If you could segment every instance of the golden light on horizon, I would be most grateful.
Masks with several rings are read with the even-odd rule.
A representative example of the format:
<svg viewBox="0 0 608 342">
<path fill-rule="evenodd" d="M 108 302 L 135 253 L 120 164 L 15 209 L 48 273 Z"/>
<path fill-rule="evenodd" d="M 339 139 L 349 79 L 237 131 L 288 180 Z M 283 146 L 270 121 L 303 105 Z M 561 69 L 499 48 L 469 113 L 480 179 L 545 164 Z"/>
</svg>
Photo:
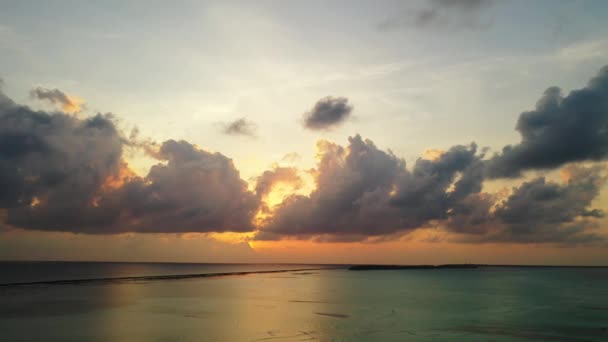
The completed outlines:
<svg viewBox="0 0 608 342">
<path fill-rule="evenodd" d="M 227 232 L 215 233 L 186 233 L 181 236 L 187 239 L 191 239 L 203 235 L 206 237 L 219 241 L 223 242 L 237 244 L 235 243 L 240 243 L 249 242 L 254 236 L 256 232 Z"/>
</svg>

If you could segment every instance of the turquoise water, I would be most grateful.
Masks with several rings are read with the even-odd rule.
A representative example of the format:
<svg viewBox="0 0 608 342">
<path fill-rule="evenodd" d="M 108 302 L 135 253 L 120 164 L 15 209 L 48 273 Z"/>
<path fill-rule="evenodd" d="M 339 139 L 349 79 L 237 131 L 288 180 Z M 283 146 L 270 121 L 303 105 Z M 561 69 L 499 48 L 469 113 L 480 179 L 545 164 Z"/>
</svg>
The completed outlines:
<svg viewBox="0 0 608 342">
<path fill-rule="evenodd" d="M 334 269 L 224 277 L 153 281 L 98 282 L 73 285 L 45 285 L 0 287 L 0 323 L 1 341 L 340 341 L 608 341 L 608 269 L 561 269 L 481 268 L 448 270 L 351 271 L 343 269 Z"/>
</svg>

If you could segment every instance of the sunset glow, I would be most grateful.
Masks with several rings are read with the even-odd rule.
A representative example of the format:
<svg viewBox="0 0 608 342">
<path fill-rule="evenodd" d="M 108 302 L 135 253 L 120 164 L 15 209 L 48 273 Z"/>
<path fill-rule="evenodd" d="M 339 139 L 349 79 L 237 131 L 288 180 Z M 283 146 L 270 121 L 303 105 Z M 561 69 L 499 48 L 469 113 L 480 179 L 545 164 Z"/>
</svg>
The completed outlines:
<svg viewBox="0 0 608 342">
<path fill-rule="evenodd" d="M 148 4 L 126 1 L 113 11 L 92 2 L 69 6 L 13 4 L 0 14 L 1 87 L 0 115 L 0 259 L 109 259 L 223 262 L 357 262 L 398 263 L 439 262 L 604 263 L 608 257 L 607 124 L 608 45 L 604 3 L 591 0 L 576 3 L 543 1 L 526 4 L 514 1 L 422 0 L 409 3 L 364 1 L 308 4 L 293 2 Z M 513 18 L 521 18 L 521 25 L 513 25 Z"/>
</svg>

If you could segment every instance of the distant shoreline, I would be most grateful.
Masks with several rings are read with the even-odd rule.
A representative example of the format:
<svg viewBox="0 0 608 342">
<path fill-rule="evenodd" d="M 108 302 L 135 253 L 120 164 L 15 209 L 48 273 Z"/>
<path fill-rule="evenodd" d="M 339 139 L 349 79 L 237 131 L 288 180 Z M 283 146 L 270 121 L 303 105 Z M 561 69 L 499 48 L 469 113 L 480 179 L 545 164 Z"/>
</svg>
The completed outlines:
<svg viewBox="0 0 608 342">
<path fill-rule="evenodd" d="M 454 264 L 432 265 L 385 265 L 379 264 L 375 265 L 369 264 L 365 264 L 361 265 L 354 265 L 349 267 L 348 270 L 353 271 L 389 270 L 420 270 L 443 269 L 466 269 L 489 268 L 608 268 L 608 266 L 591 266 L 555 265 L 526 265 L 504 264 Z"/>
<path fill-rule="evenodd" d="M 137 276 L 94 278 L 72 279 L 50 280 L 23 282 L 0 283 L 0 288 L 23 286 L 50 285 L 75 285 L 97 283 L 103 283 L 140 282 L 166 280 L 171 280 L 241 276 L 256 274 L 283 273 L 309 271 L 332 270 L 340 269 L 350 271 L 383 271 L 406 270 L 428 270 L 451 269 L 468 269 L 491 268 L 537 268 L 598 269 L 608 268 L 608 266 L 586 266 L 532 265 L 490 264 L 452 264 L 430 265 L 395 265 L 373 264 L 345 265 L 337 265 L 335 264 L 331 266 L 327 265 L 320 267 L 274 270 L 241 271 L 188 274 L 156 275 L 154 276 Z"/>
<path fill-rule="evenodd" d="M 466 268 L 494 267 L 527 268 L 608 268 L 608 265 L 542 265 L 534 264 L 530 265 L 526 264 L 442 264 L 435 265 L 419 264 L 406 265 L 388 264 L 344 264 L 322 263 L 269 262 L 191 262 L 169 261 L 124 261 L 70 260 L 0 260 L 0 264 L 7 263 L 19 264 L 20 263 L 56 263 L 107 264 L 152 264 L 165 265 L 169 264 L 186 265 L 271 265 L 314 266 L 332 268 L 344 268 L 348 269 L 355 268 L 362 270 L 367 267 L 371 267 L 375 269 L 433 269 Z"/>
</svg>

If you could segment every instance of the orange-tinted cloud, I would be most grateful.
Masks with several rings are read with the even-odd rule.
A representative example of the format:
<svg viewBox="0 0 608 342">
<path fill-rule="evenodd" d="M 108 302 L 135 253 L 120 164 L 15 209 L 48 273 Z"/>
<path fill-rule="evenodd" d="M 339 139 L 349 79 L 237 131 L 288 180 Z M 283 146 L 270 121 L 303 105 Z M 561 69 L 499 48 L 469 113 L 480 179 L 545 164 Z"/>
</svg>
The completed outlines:
<svg viewBox="0 0 608 342">
<path fill-rule="evenodd" d="M 39 86 L 34 88 L 30 91 L 30 95 L 34 98 L 41 100 L 46 100 L 55 105 L 59 105 L 63 112 L 72 114 L 77 113 L 82 111 L 84 107 L 84 101 L 77 97 L 69 95 L 56 88 L 55 89 L 51 89 Z"/>
<path fill-rule="evenodd" d="M 124 149 L 135 145 L 118 129 L 112 116 L 100 114 L 85 118 L 54 112 L 35 111 L 15 103 L 0 93 L 0 182 L 4 190 L 0 193 L 0 209 L 7 210 L 6 224 L 27 229 L 78 232 L 96 234 L 112 234 L 126 232 L 197 232 L 252 231 L 254 227 L 252 221 L 259 205 L 259 199 L 248 187 L 231 160 L 220 153 L 211 153 L 184 141 L 168 140 L 158 146 L 155 157 L 160 159 L 144 177 L 136 176 L 125 163 Z"/>
<path fill-rule="evenodd" d="M 168 140 L 160 144 L 139 140 L 136 129 L 128 138 L 118 129 L 112 116 L 100 114 L 85 118 L 58 112 L 35 111 L 15 103 L 0 93 L 0 208 L 6 214 L 5 223 L 25 229 L 79 232 L 94 234 L 115 234 L 127 232 L 166 233 L 254 233 L 257 240 L 287 239 L 345 243 L 396 240 L 431 227 L 437 227 L 468 242 L 593 244 L 606 238 L 591 231 L 604 212 L 593 203 L 606 179 L 602 167 L 576 165 L 566 168 L 561 183 L 538 177 L 517 183 L 507 195 L 482 190 L 490 169 L 493 177 L 518 175 L 521 170 L 560 166 L 565 162 L 603 160 L 605 148 L 601 128 L 606 115 L 602 104 L 589 114 L 594 125 L 588 126 L 583 113 L 567 102 L 588 100 L 591 106 L 606 95 L 607 68 L 587 86 L 564 97 L 551 88 L 534 111 L 521 114 L 518 128 L 524 137 L 522 144 L 506 148 L 501 155 L 486 160 L 484 151 L 475 144 L 454 146 L 445 150 L 428 150 L 410 166 L 389 150 L 379 149 L 371 140 L 354 135 L 345 146 L 326 141 L 318 141 L 317 165 L 311 171 L 276 166 L 257 177 L 255 187 L 244 181 L 231 159 L 218 152 L 210 152 L 186 141 Z M 526 159 L 522 165 L 503 164 L 510 152 L 542 147 L 552 149 L 537 138 L 550 131 L 549 141 L 568 132 L 557 119 L 565 116 L 584 129 L 592 129 L 589 139 L 562 148 L 568 155 L 539 166 Z M 345 99 L 324 99 L 310 116 L 321 127 L 330 127 L 349 115 L 350 109 Z M 140 177 L 127 166 L 125 152 L 128 148 L 141 148 L 155 161 Z M 34 97 L 67 107 L 66 112 L 80 108 L 71 97 L 58 90 L 39 87 L 32 91 Z M 312 176 L 314 186 L 311 191 L 303 191 L 302 175 Z M 447 236 L 433 235 L 422 239 L 442 242 Z M 580 148 L 592 144 L 596 154 L 588 155 Z"/>
<path fill-rule="evenodd" d="M 138 177 L 138 176 L 134 171 L 130 169 L 126 161 L 122 160 L 119 166 L 118 170 L 116 174 L 109 175 L 105 180 L 101 186 L 101 191 L 106 191 L 114 189 L 118 189 L 125 185 L 129 180 Z"/>
</svg>

